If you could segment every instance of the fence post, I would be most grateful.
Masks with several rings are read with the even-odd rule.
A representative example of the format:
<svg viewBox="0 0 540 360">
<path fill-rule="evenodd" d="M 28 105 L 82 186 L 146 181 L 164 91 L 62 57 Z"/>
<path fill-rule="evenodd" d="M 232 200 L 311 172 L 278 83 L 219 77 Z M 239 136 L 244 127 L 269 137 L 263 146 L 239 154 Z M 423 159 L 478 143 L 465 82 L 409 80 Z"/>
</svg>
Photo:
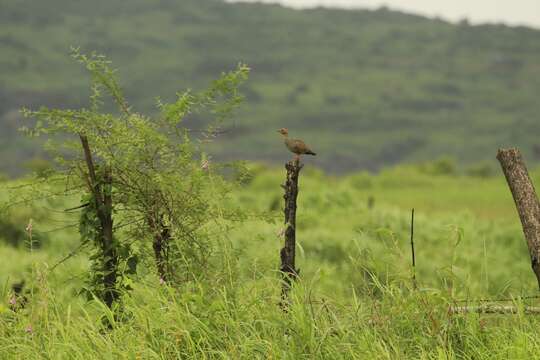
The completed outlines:
<svg viewBox="0 0 540 360">
<path fill-rule="evenodd" d="M 520 152 L 518 149 L 513 148 L 511 149 L 498 149 L 497 159 L 500 163 L 513 197 L 521 221 L 524 234 L 527 242 L 530 255 L 532 268 L 536 276 L 540 289 L 540 206 L 534 186 L 530 179 L 528 172 Z"/>
<path fill-rule="evenodd" d="M 113 303 L 119 298 L 120 294 L 117 288 L 118 266 L 118 256 L 114 238 L 113 218 L 112 179 L 111 169 L 107 166 L 102 179 L 98 179 L 94 162 L 88 139 L 85 135 L 81 134 L 79 136 L 83 150 L 88 173 L 87 178 L 88 191 L 92 194 L 96 213 L 100 223 L 99 234 L 99 246 L 102 252 L 102 270 L 104 274 L 102 281 L 104 289 L 102 299 L 109 308 L 113 308 Z"/>
<path fill-rule="evenodd" d="M 299 173 L 303 166 L 297 159 L 288 162 L 285 166 L 287 173 L 286 182 L 282 186 L 285 192 L 284 194 L 285 206 L 284 210 L 285 220 L 285 240 L 284 247 L 280 250 L 281 264 L 280 270 L 283 278 L 281 298 L 281 307 L 286 310 L 288 303 L 288 296 L 293 282 L 298 276 L 300 271 L 295 266 L 296 232 L 296 217 Z"/>
</svg>

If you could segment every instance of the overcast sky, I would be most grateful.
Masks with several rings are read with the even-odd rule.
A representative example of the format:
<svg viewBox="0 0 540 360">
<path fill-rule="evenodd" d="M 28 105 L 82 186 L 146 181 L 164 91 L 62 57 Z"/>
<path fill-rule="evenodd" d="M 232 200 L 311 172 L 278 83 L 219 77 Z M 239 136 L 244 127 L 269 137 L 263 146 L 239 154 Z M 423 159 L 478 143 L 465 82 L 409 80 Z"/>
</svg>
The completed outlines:
<svg viewBox="0 0 540 360">
<path fill-rule="evenodd" d="M 457 21 L 466 17 L 473 23 L 494 22 L 502 22 L 513 25 L 526 25 L 540 28 L 540 0 L 383 0 L 267 0 L 227 0 L 231 1 L 242 1 L 274 3 L 278 2 L 291 7 L 307 7 L 320 5 L 336 7 L 347 7 L 374 8 L 385 5 L 391 8 L 429 16 L 438 16 L 448 20 Z"/>
</svg>

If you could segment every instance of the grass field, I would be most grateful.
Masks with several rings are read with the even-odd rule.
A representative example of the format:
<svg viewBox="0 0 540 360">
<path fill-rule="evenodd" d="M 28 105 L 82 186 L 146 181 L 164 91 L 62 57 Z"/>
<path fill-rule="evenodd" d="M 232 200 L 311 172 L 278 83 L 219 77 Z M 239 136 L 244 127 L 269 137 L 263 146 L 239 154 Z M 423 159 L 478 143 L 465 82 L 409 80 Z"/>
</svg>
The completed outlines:
<svg viewBox="0 0 540 360">
<path fill-rule="evenodd" d="M 79 204 L 76 197 L 38 203 L 32 208 L 13 208 L 6 221 L 22 230 L 32 217 L 34 232 L 48 239 L 41 249 L 15 248 L 4 243 L 0 247 L 0 359 L 162 359 L 185 358 L 220 359 L 405 359 L 521 359 L 540 358 L 539 319 L 523 313 L 523 305 L 535 305 L 536 299 L 519 299 L 525 295 L 536 295 L 538 291 L 522 232 L 510 193 L 501 174 L 492 177 L 434 174 L 414 166 L 392 168 L 375 175 L 363 173 L 331 178 L 307 164 L 301 174 L 297 231 L 297 265 L 301 270 L 301 281 L 294 287 L 290 312 L 285 314 L 278 306 L 280 295 L 279 252 L 283 239 L 278 236 L 282 227 L 282 183 L 285 170 L 252 164 L 253 177 L 233 193 L 227 206 L 240 206 L 255 213 L 269 213 L 264 221 L 254 217 L 230 225 L 230 232 L 216 236 L 215 268 L 207 278 L 198 282 L 187 282 L 178 288 L 161 285 L 151 263 L 139 268 L 139 281 L 130 295 L 124 297 L 126 319 L 117 322 L 105 305 L 76 296 L 88 265 L 84 252 L 51 269 L 54 265 L 78 246 L 77 222 L 76 214 L 66 214 L 61 210 Z M 479 298 L 512 298 L 511 303 L 521 309 L 516 315 L 449 315 L 448 307 L 464 299 L 472 303 Z M 24 309 L 14 312 L 9 309 L 11 283 L 26 279 L 29 301 Z M 415 237 L 418 289 L 412 287 L 409 235 L 411 207 L 416 209 Z M 114 324 L 113 330 L 104 330 L 100 318 L 108 315 Z M 0 186 L 5 201 L 8 188 L 17 184 L 4 182 Z M 538 183 L 540 171 L 533 171 L 533 178 Z M 367 207 L 371 196 L 375 205 Z"/>
</svg>

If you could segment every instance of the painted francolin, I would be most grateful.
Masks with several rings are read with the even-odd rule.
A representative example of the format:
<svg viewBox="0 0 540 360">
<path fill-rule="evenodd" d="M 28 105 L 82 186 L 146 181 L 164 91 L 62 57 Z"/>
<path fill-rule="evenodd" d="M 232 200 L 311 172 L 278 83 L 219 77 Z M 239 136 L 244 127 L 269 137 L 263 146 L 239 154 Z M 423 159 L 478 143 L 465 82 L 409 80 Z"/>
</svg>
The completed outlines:
<svg viewBox="0 0 540 360">
<path fill-rule="evenodd" d="M 291 152 L 295 154 L 295 158 L 298 160 L 300 159 L 300 155 L 316 155 L 316 153 L 311 150 L 308 145 L 305 144 L 303 140 L 297 139 L 292 139 L 288 137 L 288 129 L 282 128 L 277 131 L 284 137 L 284 142 L 286 146 Z"/>
</svg>

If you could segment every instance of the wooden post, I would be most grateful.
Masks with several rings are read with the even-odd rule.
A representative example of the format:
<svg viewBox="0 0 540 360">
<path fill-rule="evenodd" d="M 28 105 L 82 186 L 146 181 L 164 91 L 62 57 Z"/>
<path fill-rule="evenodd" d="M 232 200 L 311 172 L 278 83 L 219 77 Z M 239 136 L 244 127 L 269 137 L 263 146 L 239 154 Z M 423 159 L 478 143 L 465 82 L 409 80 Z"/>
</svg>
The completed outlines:
<svg viewBox="0 0 540 360">
<path fill-rule="evenodd" d="M 168 259 L 168 252 L 171 235 L 169 228 L 164 224 L 163 215 L 154 216 L 157 218 L 157 222 L 152 215 L 149 215 L 147 219 L 149 226 L 154 235 L 153 244 L 154 253 L 157 270 L 161 281 L 167 282 L 172 279 L 169 278 Z"/>
<path fill-rule="evenodd" d="M 296 217 L 299 173 L 303 166 L 298 160 L 290 160 L 285 166 L 287 173 L 286 183 L 282 186 L 285 192 L 284 196 L 285 204 L 284 214 L 285 216 L 285 240 L 284 247 L 280 250 L 281 264 L 281 272 L 283 277 L 282 294 L 282 299 L 281 306 L 286 309 L 288 302 L 288 295 L 293 282 L 299 276 L 299 269 L 296 269 L 295 264 L 296 234 Z"/>
<path fill-rule="evenodd" d="M 105 262 L 105 268 L 104 281 L 105 289 L 104 298 L 105 302 L 109 308 L 112 308 L 114 302 L 118 299 L 119 295 L 117 288 L 118 255 L 116 249 L 113 232 L 113 222 L 112 213 L 113 209 L 112 192 L 112 178 L 111 169 L 107 168 L 103 177 L 103 185 L 102 189 L 103 195 L 103 208 L 98 208 L 98 217 L 100 218 L 102 235 L 102 249 Z"/>
<path fill-rule="evenodd" d="M 113 223 L 112 212 L 113 208 L 112 191 L 112 178 L 111 169 L 107 168 L 101 182 L 97 177 L 96 170 L 87 137 L 81 134 L 80 139 L 84 154 L 88 172 L 88 179 L 87 179 L 89 190 L 93 195 L 97 216 L 100 222 L 99 236 L 103 259 L 103 269 L 104 273 L 103 281 L 104 289 L 103 300 L 108 307 L 112 308 L 113 304 L 119 296 L 117 285 L 118 256 L 114 242 L 113 233 Z"/>
<path fill-rule="evenodd" d="M 534 186 L 529 177 L 528 172 L 522 157 L 518 149 L 499 149 L 497 156 L 514 199 L 519 216 L 521 221 L 524 234 L 527 242 L 530 255 L 532 268 L 536 276 L 540 289 L 540 207 Z"/>
</svg>

